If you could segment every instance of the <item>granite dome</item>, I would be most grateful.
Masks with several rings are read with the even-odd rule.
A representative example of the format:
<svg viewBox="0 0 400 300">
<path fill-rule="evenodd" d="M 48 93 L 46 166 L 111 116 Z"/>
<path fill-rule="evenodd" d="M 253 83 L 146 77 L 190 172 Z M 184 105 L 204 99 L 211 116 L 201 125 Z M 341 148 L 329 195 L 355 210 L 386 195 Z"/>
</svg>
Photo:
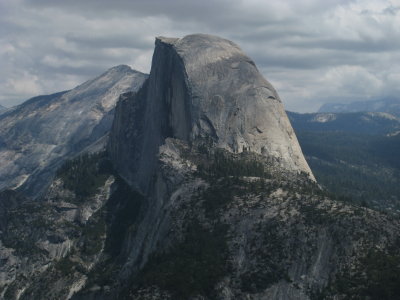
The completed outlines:
<svg viewBox="0 0 400 300">
<path fill-rule="evenodd" d="M 215 147 L 222 148 L 234 153 L 246 151 L 254 152 L 275 160 L 286 170 L 308 173 L 313 178 L 278 94 L 271 84 L 261 75 L 254 63 L 237 45 L 230 41 L 216 36 L 201 34 L 193 34 L 180 39 L 176 38 L 157 37 L 150 76 L 147 81 L 138 93 L 130 96 L 125 95 L 118 108 L 110 145 L 111 152 L 117 160 L 123 174 L 133 182 L 137 179 L 144 185 L 155 163 L 154 158 L 158 152 L 158 147 L 164 144 L 165 138 L 170 137 L 177 138 L 191 143 L 201 139 L 211 139 Z M 134 112 L 140 112 L 133 119 L 130 132 L 126 126 L 118 125 L 118 119 L 124 120 Z M 126 145 L 122 145 L 121 141 L 126 139 L 127 135 L 131 136 Z M 133 131 L 141 133 L 134 137 Z M 125 154 L 135 152 L 134 156 Z"/>
</svg>

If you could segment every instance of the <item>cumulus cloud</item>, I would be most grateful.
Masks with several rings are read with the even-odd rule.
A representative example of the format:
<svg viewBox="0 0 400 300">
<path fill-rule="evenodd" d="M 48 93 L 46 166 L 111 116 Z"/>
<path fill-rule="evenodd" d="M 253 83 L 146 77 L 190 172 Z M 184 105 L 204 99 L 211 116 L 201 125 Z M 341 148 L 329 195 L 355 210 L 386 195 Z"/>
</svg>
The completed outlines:
<svg viewBox="0 0 400 300">
<path fill-rule="evenodd" d="M 23 95 L 37 94 L 41 92 L 41 88 L 39 83 L 38 82 L 38 76 L 30 74 L 27 72 L 23 72 L 21 75 L 16 78 L 8 78 L 4 87 L 8 89 L 16 92 Z"/>
<path fill-rule="evenodd" d="M 298 111 L 316 111 L 321 104 L 334 101 L 347 102 L 362 99 L 370 99 L 397 95 L 399 91 L 400 68 L 396 63 L 400 57 L 400 6 L 396 0 L 270 0 L 203 1 L 187 0 L 149 0 L 145 1 L 119 0 L 112 1 L 100 0 L 3 0 L 0 4 L 0 104 L 15 105 L 38 93 L 51 93 L 71 88 L 115 65 L 125 64 L 144 72 L 149 72 L 155 35 L 182 37 L 187 34 L 201 32 L 223 36 L 236 42 L 256 63 L 261 72 L 274 84 L 288 109 Z"/>
</svg>

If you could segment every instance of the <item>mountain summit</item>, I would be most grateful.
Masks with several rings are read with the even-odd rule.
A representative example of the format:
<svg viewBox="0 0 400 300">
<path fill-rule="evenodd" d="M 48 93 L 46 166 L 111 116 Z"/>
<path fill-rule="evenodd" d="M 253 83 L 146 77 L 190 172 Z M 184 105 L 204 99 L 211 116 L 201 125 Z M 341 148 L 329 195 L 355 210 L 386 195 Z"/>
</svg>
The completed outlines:
<svg viewBox="0 0 400 300">
<path fill-rule="evenodd" d="M 111 135 L 110 152 L 118 168 L 126 178 L 130 178 L 143 188 L 151 175 L 151 169 L 159 149 L 167 137 L 176 138 L 191 143 L 207 140 L 214 146 L 236 154 L 245 151 L 257 153 L 276 161 L 284 169 L 296 172 L 304 172 L 314 178 L 304 158 L 296 137 L 277 93 L 270 83 L 260 74 L 253 61 L 233 42 L 214 36 L 202 34 L 193 34 L 180 39 L 157 37 L 150 77 L 137 94 L 125 95 L 117 108 L 116 121 Z M 128 119 L 132 120 L 129 127 L 120 124 Z M 132 148 L 136 154 L 132 155 Z"/>
<path fill-rule="evenodd" d="M 133 70 L 128 66 L 122 65 L 111 68 L 101 75 L 78 86 L 71 90 L 49 95 L 35 97 L 18 106 L 11 108 L 0 114 L 0 190 L 6 188 L 20 188 L 28 195 L 35 197 L 46 188 L 55 171 L 65 159 L 71 158 L 90 146 L 100 148 L 105 145 L 105 138 L 111 127 L 115 105 L 120 94 L 129 91 L 136 91 L 148 75 Z"/>
</svg>

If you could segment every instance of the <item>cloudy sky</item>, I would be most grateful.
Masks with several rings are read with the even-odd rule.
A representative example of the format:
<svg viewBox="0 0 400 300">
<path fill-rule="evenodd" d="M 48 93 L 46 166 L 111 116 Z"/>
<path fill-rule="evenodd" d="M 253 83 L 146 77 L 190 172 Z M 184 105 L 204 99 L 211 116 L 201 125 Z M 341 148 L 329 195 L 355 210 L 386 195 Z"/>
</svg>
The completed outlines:
<svg viewBox="0 0 400 300">
<path fill-rule="evenodd" d="M 177 37 L 192 33 L 207 33 L 222 36 L 235 42 L 255 61 L 260 71 L 276 87 L 288 110 L 304 112 L 316 111 L 324 102 L 347 102 L 398 96 L 400 92 L 400 0 L 214 0 L 59 0 L 0 0 L 0 105 L 13 106 L 35 95 L 47 94 L 72 88 L 118 64 L 129 64 L 132 68 L 145 72 L 149 72 L 155 37 L 159 35 Z"/>
</svg>

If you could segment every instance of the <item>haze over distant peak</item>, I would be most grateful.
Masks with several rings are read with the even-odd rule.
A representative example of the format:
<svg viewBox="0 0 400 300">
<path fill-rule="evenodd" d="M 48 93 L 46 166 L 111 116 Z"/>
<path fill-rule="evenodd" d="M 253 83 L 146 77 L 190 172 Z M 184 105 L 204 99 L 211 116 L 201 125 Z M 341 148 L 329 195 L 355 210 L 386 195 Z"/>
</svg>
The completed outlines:
<svg viewBox="0 0 400 300">
<path fill-rule="evenodd" d="M 291 112 L 287 112 L 292 125 L 296 131 L 304 131 L 308 132 L 310 131 L 323 132 L 327 131 L 363 134 L 394 134 L 400 130 L 400 118 L 388 113 L 382 112 L 360 112 L 338 113 L 311 113 L 303 114 Z"/>
<path fill-rule="evenodd" d="M 384 112 L 392 114 L 400 117 L 400 98 L 385 98 L 381 99 L 366 101 L 359 101 L 348 103 L 329 103 L 322 105 L 318 112 Z"/>
</svg>

